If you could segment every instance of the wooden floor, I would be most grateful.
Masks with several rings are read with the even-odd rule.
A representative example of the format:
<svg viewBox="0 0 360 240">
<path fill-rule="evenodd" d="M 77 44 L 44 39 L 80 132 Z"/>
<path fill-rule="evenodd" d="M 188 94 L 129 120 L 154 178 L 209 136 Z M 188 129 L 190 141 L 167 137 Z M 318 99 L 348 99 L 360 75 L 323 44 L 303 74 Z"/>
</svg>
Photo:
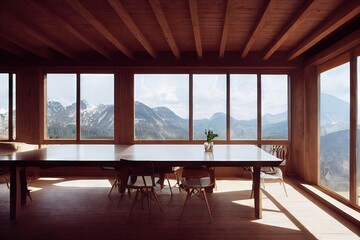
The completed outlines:
<svg viewBox="0 0 360 240">
<path fill-rule="evenodd" d="M 126 218 L 132 200 L 127 195 L 119 201 L 120 195 L 114 191 L 109 199 L 107 195 L 112 182 L 107 179 L 67 178 L 44 179 L 30 181 L 32 201 L 22 210 L 20 217 L 14 221 L 9 221 L 9 191 L 4 184 L 0 184 L 0 240 L 17 239 L 74 239 L 78 240 L 85 239 L 292 239 L 359 239 L 360 232 L 358 228 L 319 204 L 289 181 L 286 185 L 289 197 L 286 197 L 283 188 L 277 183 L 266 183 L 266 189 L 263 193 L 263 219 L 254 219 L 253 199 L 249 199 L 251 183 L 248 179 L 217 180 L 217 188 L 214 193 L 208 195 L 214 221 L 210 223 L 204 203 L 197 198 L 191 200 L 185 210 L 183 217 L 179 221 L 179 216 L 185 196 L 184 191 L 180 194 L 178 190 L 174 190 L 173 198 L 165 188 L 159 195 L 164 210 L 163 214 L 157 206 L 153 205 L 151 214 L 145 209 L 141 209 L 141 203 L 137 204 L 131 219 Z"/>
</svg>

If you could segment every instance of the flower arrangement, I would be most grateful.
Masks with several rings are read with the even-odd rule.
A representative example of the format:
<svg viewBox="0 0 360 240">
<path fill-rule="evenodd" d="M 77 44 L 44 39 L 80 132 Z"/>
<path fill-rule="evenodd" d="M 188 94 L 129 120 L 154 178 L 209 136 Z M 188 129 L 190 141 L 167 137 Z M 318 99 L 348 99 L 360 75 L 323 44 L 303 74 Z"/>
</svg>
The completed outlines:
<svg viewBox="0 0 360 240">
<path fill-rule="evenodd" d="M 211 130 L 207 130 L 205 129 L 206 140 L 208 143 L 212 142 L 215 137 L 218 137 L 218 134 L 215 133 Z"/>
<path fill-rule="evenodd" d="M 216 137 L 218 137 L 218 134 L 215 133 L 211 130 L 209 130 L 205 129 L 206 143 L 205 141 L 204 146 L 205 152 L 212 152 L 213 150 L 213 139 Z"/>
</svg>

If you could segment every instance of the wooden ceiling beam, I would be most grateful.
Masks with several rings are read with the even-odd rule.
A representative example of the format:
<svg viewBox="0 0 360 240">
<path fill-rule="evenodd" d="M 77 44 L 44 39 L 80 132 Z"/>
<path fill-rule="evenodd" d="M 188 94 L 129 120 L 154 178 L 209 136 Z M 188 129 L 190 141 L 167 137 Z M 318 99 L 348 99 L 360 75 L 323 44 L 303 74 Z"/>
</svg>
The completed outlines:
<svg viewBox="0 0 360 240">
<path fill-rule="evenodd" d="M 3 38 L 0 38 L 0 48 L 14 55 L 19 57 L 23 57 L 25 55 L 22 53 L 22 49 L 12 42 L 9 41 Z"/>
<path fill-rule="evenodd" d="M 153 48 L 149 42 L 140 30 L 136 24 L 128 13 L 123 5 L 120 1 L 116 0 L 107 0 L 107 1 L 111 6 L 116 13 L 121 19 L 127 27 L 129 30 L 141 44 L 146 50 L 154 59 L 157 56 L 156 52 Z"/>
<path fill-rule="evenodd" d="M 109 30 L 92 15 L 78 0 L 66 0 L 67 3 L 76 11 L 86 20 L 104 37 L 111 43 L 119 50 L 123 53 L 130 58 L 133 58 L 132 53 L 121 43 L 117 40 L 115 36 L 111 34 Z"/>
<path fill-rule="evenodd" d="M 44 37 L 45 33 L 41 33 L 35 30 L 34 27 L 30 27 L 27 29 L 25 29 L 26 32 L 33 37 L 44 44 L 49 46 L 55 50 L 70 58 L 71 59 L 77 59 L 78 57 L 71 51 L 67 49 L 61 44 L 59 44 L 52 40 L 48 37 Z"/>
<path fill-rule="evenodd" d="M 296 13 L 296 14 L 291 16 L 289 22 L 286 26 L 270 45 L 267 49 L 265 56 L 264 55 L 263 60 L 267 60 L 273 55 L 275 51 L 279 49 L 280 47 L 286 40 L 294 30 L 298 28 L 300 24 L 301 24 L 308 13 L 317 6 L 317 1 L 315 0 L 309 0 L 311 1 L 306 1 L 302 6 Z"/>
<path fill-rule="evenodd" d="M 347 22 L 356 16 L 360 13 L 360 1 L 347 1 L 345 5 L 341 9 L 337 8 L 334 13 L 329 15 L 325 20 L 318 25 L 318 27 L 307 36 L 304 39 L 300 40 L 300 44 L 297 44 L 295 48 L 292 49 L 289 55 L 288 60 L 292 60 L 300 55 L 319 42 Z"/>
<path fill-rule="evenodd" d="M 149 2 L 156 17 L 160 26 L 161 27 L 164 34 L 166 40 L 175 57 L 179 59 L 181 55 L 175 40 L 169 26 L 167 21 L 163 10 L 159 1 L 160 0 L 149 0 Z"/>
<path fill-rule="evenodd" d="M 0 36 L 8 41 L 21 48 L 25 49 L 25 50 L 34 54 L 38 56 L 47 60 L 51 60 L 53 56 L 52 55 L 50 52 L 45 49 L 39 48 L 35 46 L 29 44 L 14 35 L 7 32 L 6 33 L 0 32 Z"/>
<path fill-rule="evenodd" d="M 60 24 L 65 27 L 65 29 L 84 43 L 88 46 L 102 55 L 106 58 L 110 60 L 112 59 L 112 57 L 111 53 L 100 45 L 88 38 L 83 36 L 75 27 L 64 18 L 57 13 L 56 9 L 50 6 L 46 5 L 46 1 L 45 4 L 39 4 L 39 2 L 35 1 L 27 1 L 27 5 L 31 5 L 40 12 L 45 13 L 51 16 L 52 20 Z"/>
<path fill-rule="evenodd" d="M 203 54 L 201 39 L 200 28 L 199 23 L 199 19 L 197 5 L 197 0 L 189 0 L 189 6 L 191 17 L 192 24 L 194 35 L 195 42 L 197 54 L 199 58 L 202 58 Z"/>
<path fill-rule="evenodd" d="M 256 23 L 253 28 L 250 35 L 246 42 L 246 45 L 242 53 L 241 57 L 244 58 L 245 58 L 253 45 L 257 36 L 258 32 L 260 31 L 264 24 L 267 17 L 271 11 L 274 5 L 275 0 L 267 0 L 267 1 L 258 17 L 256 21 L 255 20 Z"/>
<path fill-rule="evenodd" d="M 71 59 L 77 59 L 77 56 L 71 51 L 65 47 L 63 43 L 60 43 L 54 39 L 38 25 L 31 22 L 30 18 L 26 18 L 20 11 L 19 12 L 16 5 L 8 4 L 7 7 L 12 10 L 10 11 L 12 14 L 11 16 L 15 23 L 16 21 L 19 26 L 22 26 L 22 30 L 27 33 L 34 38 L 39 41 L 55 50 Z"/>
<path fill-rule="evenodd" d="M 224 23 L 222 35 L 221 42 L 220 46 L 219 57 L 224 57 L 228 35 L 229 29 L 230 29 L 230 25 L 231 15 L 233 7 L 233 0 L 228 0 L 227 2 L 227 6 L 226 11 Z"/>
</svg>

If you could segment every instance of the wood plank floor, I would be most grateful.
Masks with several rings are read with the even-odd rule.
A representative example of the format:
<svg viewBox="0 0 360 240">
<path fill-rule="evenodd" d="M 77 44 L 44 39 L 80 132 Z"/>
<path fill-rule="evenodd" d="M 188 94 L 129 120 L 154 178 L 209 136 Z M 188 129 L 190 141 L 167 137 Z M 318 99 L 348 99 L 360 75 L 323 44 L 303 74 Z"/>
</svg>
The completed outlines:
<svg viewBox="0 0 360 240">
<path fill-rule="evenodd" d="M 166 188 L 158 195 L 165 211 L 163 212 L 154 204 L 150 215 L 147 210 L 141 208 L 141 203 L 137 204 L 130 220 L 126 217 L 132 200 L 126 195 L 119 201 L 120 195 L 114 191 L 109 199 L 107 195 L 112 182 L 107 179 L 95 178 L 67 178 L 41 178 L 30 183 L 32 191 L 31 195 L 33 199 L 22 211 L 20 217 L 14 221 L 9 221 L 9 191 L 4 184 L 0 184 L 0 240 L 14 239 L 18 240 L 25 239 L 120 239 L 289 239 L 293 240 L 302 239 L 359 239 L 360 232 L 358 228 L 315 201 L 309 196 L 299 189 L 291 181 L 287 181 L 288 198 L 283 189 L 278 183 L 266 183 L 266 189 L 263 193 L 263 219 L 254 219 L 253 199 L 249 199 L 251 186 L 249 179 L 217 179 L 217 189 L 208 196 L 214 220 L 211 224 L 204 203 L 197 198 L 191 199 L 181 219 L 178 218 L 186 194 L 175 189 L 172 197 Z"/>
</svg>

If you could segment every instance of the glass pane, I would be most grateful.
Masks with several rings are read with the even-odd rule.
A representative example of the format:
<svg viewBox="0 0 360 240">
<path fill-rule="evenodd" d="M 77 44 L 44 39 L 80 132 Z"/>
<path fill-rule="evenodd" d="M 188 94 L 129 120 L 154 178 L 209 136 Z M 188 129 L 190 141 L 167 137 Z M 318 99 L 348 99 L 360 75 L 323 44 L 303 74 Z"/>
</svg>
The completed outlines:
<svg viewBox="0 0 360 240">
<path fill-rule="evenodd" d="M 349 199 L 349 126 L 350 104 L 350 74 L 349 63 L 347 63 L 324 72 L 320 74 L 320 184 L 339 194 L 348 199 Z"/>
<path fill-rule="evenodd" d="M 189 140 L 189 74 L 135 74 L 134 78 L 135 102 L 135 140 Z"/>
<path fill-rule="evenodd" d="M 0 139 L 8 139 L 9 137 L 9 133 L 8 129 L 9 125 L 9 79 L 9 74 L 3 73 L 1 73 L 0 76 L 0 127 Z"/>
<path fill-rule="evenodd" d="M 262 105 L 262 139 L 288 139 L 288 75 L 261 75 L 261 83 Z"/>
<path fill-rule="evenodd" d="M 76 74 L 47 74 L 46 88 L 47 104 L 47 139 L 76 139 Z"/>
<path fill-rule="evenodd" d="M 255 74 L 248 75 L 242 74 L 231 74 L 230 77 L 230 136 L 231 140 L 257 140 L 257 75 Z"/>
<path fill-rule="evenodd" d="M 357 151 L 356 156 L 357 156 L 356 161 L 357 171 L 356 169 L 357 179 L 356 177 L 357 181 L 357 204 L 360 205 L 360 155 L 359 157 L 360 153 L 360 56 L 358 56 L 357 59 L 357 92 L 358 96 L 357 111 L 358 116 L 357 119 Z"/>
<path fill-rule="evenodd" d="M 13 140 L 17 139 L 16 138 L 16 74 L 13 74 L 13 103 L 12 114 L 13 112 Z"/>
<path fill-rule="evenodd" d="M 226 140 L 226 74 L 216 75 L 209 75 L 197 74 L 193 76 L 193 136 L 194 140 L 206 140 L 205 129 L 210 130 L 219 135 L 215 140 Z"/>
<path fill-rule="evenodd" d="M 80 125 L 81 139 L 114 139 L 114 74 L 80 74 L 80 97 L 81 101 L 80 106 Z"/>
</svg>

